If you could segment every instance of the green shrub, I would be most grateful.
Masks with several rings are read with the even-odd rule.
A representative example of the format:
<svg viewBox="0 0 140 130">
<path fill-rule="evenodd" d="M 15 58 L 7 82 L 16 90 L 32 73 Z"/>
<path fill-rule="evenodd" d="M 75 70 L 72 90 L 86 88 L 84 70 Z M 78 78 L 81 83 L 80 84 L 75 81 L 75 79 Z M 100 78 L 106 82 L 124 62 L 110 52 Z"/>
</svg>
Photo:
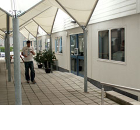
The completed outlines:
<svg viewBox="0 0 140 130">
<path fill-rule="evenodd" d="M 5 52 L 5 47 L 0 47 L 0 52 Z M 10 47 L 10 52 L 13 51 L 13 47 Z"/>
</svg>

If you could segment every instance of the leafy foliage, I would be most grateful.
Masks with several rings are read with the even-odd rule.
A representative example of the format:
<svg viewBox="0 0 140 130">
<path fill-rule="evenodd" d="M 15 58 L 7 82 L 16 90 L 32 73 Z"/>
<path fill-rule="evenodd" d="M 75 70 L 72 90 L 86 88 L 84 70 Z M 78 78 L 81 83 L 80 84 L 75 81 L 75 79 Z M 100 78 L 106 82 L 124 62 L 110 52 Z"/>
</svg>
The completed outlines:
<svg viewBox="0 0 140 130">
<path fill-rule="evenodd" d="M 5 47 L 0 47 L 0 52 L 5 52 Z M 10 52 L 13 51 L 13 47 L 10 47 Z"/>
<path fill-rule="evenodd" d="M 56 59 L 55 53 L 50 50 L 43 50 L 42 54 L 41 52 L 37 53 L 35 57 L 34 58 L 35 61 L 40 64 L 43 63 L 47 62 L 46 61 L 50 63 L 51 64 L 55 63 L 54 62 L 53 59 Z"/>
<path fill-rule="evenodd" d="M 43 56 L 44 62 L 47 61 L 52 64 L 54 63 L 53 59 L 56 59 L 55 52 L 53 52 L 50 50 L 44 50 L 42 54 Z"/>
<path fill-rule="evenodd" d="M 34 58 L 35 61 L 40 64 L 43 63 L 42 60 L 43 56 L 42 58 L 42 53 L 40 51 L 39 54 L 38 52 Z"/>
</svg>

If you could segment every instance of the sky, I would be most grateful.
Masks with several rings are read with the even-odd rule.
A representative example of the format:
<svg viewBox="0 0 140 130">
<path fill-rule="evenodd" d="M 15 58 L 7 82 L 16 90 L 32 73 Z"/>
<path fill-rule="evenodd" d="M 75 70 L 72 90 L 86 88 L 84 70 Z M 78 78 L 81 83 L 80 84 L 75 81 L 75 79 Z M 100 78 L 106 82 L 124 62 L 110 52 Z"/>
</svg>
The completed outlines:
<svg viewBox="0 0 140 130">
<path fill-rule="evenodd" d="M 1 8 L 8 12 L 9 13 L 11 13 L 12 9 L 16 8 L 15 9 L 17 10 L 22 12 L 22 13 L 30 8 L 35 5 L 39 2 L 43 0 L 0 0 L 0 8 Z"/>
</svg>

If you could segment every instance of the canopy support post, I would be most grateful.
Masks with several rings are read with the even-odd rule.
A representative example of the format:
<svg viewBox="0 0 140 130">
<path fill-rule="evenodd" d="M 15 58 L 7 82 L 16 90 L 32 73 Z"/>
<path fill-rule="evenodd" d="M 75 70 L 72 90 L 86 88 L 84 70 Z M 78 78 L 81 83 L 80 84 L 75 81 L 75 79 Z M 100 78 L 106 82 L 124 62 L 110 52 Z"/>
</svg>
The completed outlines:
<svg viewBox="0 0 140 130">
<path fill-rule="evenodd" d="M 84 91 L 86 94 L 88 90 L 87 87 L 87 31 L 85 27 L 82 27 L 84 35 Z"/>
<path fill-rule="evenodd" d="M 39 53 L 39 49 L 37 40 L 37 36 L 36 38 L 36 52 Z"/>
<path fill-rule="evenodd" d="M 22 99 L 21 84 L 21 80 L 20 65 L 20 48 L 19 33 L 19 20 L 17 16 L 15 15 L 13 18 L 13 36 L 14 52 L 14 75 L 15 91 L 15 95 L 16 105 L 22 105 Z"/>
<path fill-rule="evenodd" d="M 36 41 L 36 52 L 39 53 L 39 49 L 37 37 L 38 36 L 38 32 L 39 26 L 37 28 Z"/>
<path fill-rule="evenodd" d="M 7 33 L 5 33 L 5 42 L 4 40 L 5 46 L 5 57 L 6 69 L 8 68 L 7 63 Z"/>
<path fill-rule="evenodd" d="M 49 37 L 50 35 L 50 49 L 52 53 L 52 38 L 50 33 Z"/>
<path fill-rule="evenodd" d="M 11 82 L 11 70 L 10 57 L 10 34 L 9 36 L 10 32 L 10 22 L 9 21 L 10 17 L 7 13 L 7 41 L 6 39 L 7 49 L 6 47 L 7 51 L 7 60 L 8 74 L 8 82 Z"/>
<path fill-rule="evenodd" d="M 50 33 L 50 51 L 53 52 L 52 49 L 52 38 Z M 53 65 L 51 63 L 51 73 L 53 73 Z"/>
</svg>

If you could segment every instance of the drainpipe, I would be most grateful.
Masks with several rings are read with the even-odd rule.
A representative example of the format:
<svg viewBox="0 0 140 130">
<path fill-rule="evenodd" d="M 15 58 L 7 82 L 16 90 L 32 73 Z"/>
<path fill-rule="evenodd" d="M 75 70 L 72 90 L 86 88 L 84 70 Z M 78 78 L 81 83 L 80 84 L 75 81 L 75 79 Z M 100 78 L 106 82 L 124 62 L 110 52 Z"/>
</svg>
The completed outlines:
<svg viewBox="0 0 140 130">
<path fill-rule="evenodd" d="M 15 91 L 15 95 L 16 105 L 22 105 L 22 99 L 21 84 L 21 80 L 20 65 L 20 48 L 19 33 L 19 20 L 16 14 L 13 16 L 13 36 L 14 52 L 14 75 Z"/>
</svg>

